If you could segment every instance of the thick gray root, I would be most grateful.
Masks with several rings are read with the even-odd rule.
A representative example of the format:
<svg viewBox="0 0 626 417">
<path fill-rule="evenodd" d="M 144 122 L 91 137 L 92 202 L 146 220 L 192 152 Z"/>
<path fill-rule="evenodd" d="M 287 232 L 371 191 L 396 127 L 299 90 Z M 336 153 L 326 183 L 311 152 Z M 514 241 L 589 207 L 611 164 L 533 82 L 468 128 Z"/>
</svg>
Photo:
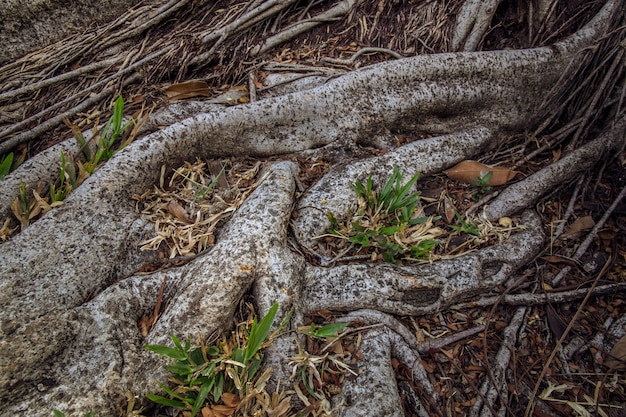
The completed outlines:
<svg viewBox="0 0 626 417">
<path fill-rule="evenodd" d="M 326 309 L 330 310 L 349 311 L 361 308 L 369 308 L 399 315 L 416 315 L 436 312 L 461 300 L 468 299 L 491 290 L 502 283 L 518 268 L 530 261 L 542 247 L 544 242 L 541 221 L 538 215 L 528 210 L 522 218 L 522 224 L 526 225 L 526 230 L 513 236 L 507 241 L 463 256 L 458 258 L 413 266 L 397 266 L 386 264 L 337 266 L 332 268 L 308 267 L 303 297 L 307 302 L 304 312 L 309 313 Z"/>
<path fill-rule="evenodd" d="M 29 415 L 49 415 L 51 407 L 83 413 L 94 409 L 113 414 L 125 397 L 126 390 L 138 395 L 158 389 L 157 382 L 166 381 L 165 361 L 153 353 L 142 350 L 142 344 L 170 344 L 169 335 L 173 332 L 183 339 L 187 336 L 206 339 L 214 332 L 222 332 L 231 327 L 234 312 L 243 294 L 257 278 L 266 282 L 274 277 L 262 275 L 275 272 L 280 265 L 272 267 L 272 247 L 286 239 L 286 225 L 293 197 L 295 168 L 291 162 L 274 164 L 266 180 L 253 192 L 224 229 L 224 236 L 212 250 L 181 268 L 128 278 L 110 287 L 90 301 L 72 308 L 44 311 L 0 340 L 2 375 L 0 386 L 2 397 L 13 397 L 12 406 L 2 409 L 2 415 L 13 415 L 17 412 L 27 410 Z M 166 308 L 146 338 L 142 338 L 137 324 L 141 316 L 152 313 L 159 289 L 165 278 L 169 284 L 166 293 Z"/>
<path fill-rule="evenodd" d="M 552 164 L 519 182 L 507 187 L 499 195 L 485 210 L 486 217 L 492 220 L 496 220 L 501 217 L 510 215 L 534 203 L 542 196 L 559 185 L 564 183 L 590 168 L 602 159 L 603 155 L 609 155 L 622 148 L 626 142 L 626 116 L 622 116 L 620 120 L 595 139 L 578 148 Z"/>
</svg>

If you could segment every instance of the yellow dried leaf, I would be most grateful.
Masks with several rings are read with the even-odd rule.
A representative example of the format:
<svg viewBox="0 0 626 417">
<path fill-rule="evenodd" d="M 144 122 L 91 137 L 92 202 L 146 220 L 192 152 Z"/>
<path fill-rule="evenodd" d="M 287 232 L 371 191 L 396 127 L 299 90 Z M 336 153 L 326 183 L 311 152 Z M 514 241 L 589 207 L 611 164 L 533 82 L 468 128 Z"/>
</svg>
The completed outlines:
<svg viewBox="0 0 626 417">
<path fill-rule="evenodd" d="M 247 87 L 241 86 L 237 86 L 230 89 L 224 93 L 208 101 L 211 103 L 224 104 L 234 105 L 240 103 L 245 103 L 249 102 L 248 93 Z"/>
<path fill-rule="evenodd" d="M 454 180 L 474 185 L 476 185 L 478 178 L 484 178 L 489 172 L 493 173 L 490 179 L 487 183 L 480 185 L 493 186 L 502 185 L 513 179 L 518 172 L 502 167 L 492 167 L 473 160 L 466 160 L 443 172 L 449 177 Z"/>
</svg>

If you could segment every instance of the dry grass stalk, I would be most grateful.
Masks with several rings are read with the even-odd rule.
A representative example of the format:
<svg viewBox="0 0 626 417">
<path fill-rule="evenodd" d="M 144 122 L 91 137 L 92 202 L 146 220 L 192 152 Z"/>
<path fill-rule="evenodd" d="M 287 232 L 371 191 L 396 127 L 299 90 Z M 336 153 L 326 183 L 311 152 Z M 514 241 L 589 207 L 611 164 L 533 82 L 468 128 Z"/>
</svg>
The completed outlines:
<svg viewBox="0 0 626 417">
<path fill-rule="evenodd" d="M 155 224 L 156 236 L 141 243 L 143 250 L 158 250 L 164 241 L 169 251 L 169 258 L 195 255 L 211 247 L 215 242 L 214 232 L 217 226 L 230 217 L 262 179 L 256 181 L 262 162 L 256 162 L 251 168 L 240 164 L 224 169 L 217 177 L 210 174 L 206 163 L 198 160 L 194 163 L 187 162 L 181 167 L 175 170 L 166 187 L 160 186 L 133 197 L 137 202 L 137 210 Z M 220 177 L 227 178 L 228 183 L 232 183 L 231 187 L 216 186 Z"/>
</svg>

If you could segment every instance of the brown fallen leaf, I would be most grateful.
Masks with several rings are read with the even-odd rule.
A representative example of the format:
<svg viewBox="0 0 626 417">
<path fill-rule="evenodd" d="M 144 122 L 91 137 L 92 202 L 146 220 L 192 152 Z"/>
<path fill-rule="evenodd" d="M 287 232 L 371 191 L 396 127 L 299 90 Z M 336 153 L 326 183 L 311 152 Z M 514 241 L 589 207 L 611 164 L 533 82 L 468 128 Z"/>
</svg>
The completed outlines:
<svg viewBox="0 0 626 417">
<path fill-rule="evenodd" d="M 449 197 L 446 196 L 444 200 L 444 211 L 447 224 L 451 224 L 454 219 L 455 219 L 455 215 L 457 211 L 452 201 Z"/>
<path fill-rule="evenodd" d="M 618 340 L 604 361 L 604 365 L 611 369 L 618 370 L 622 370 L 626 369 L 626 334 Z"/>
<path fill-rule="evenodd" d="M 236 408 L 239 404 L 241 400 L 238 395 L 231 393 L 227 392 L 223 392 L 221 398 L 225 406 L 232 408 Z"/>
<path fill-rule="evenodd" d="M 591 229 L 595 224 L 594 219 L 590 216 L 583 216 L 585 217 L 580 217 L 576 219 L 573 223 L 566 228 L 564 233 L 561 236 L 563 239 L 572 237 L 576 235 L 581 232 Z"/>
<path fill-rule="evenodd" d="M 492 167 L 473 160 L 466 160 L 443 172 L 449 177 L 454 180 L 474 185 L 477 185 L 477 181 L 481 178 L 484 178 L 490 171 L 492 174 L 488 182 L 480 185 L 493 186 L 502 185 L 513 179 L 518 172 L 502 167 Z"/>
<path fill-rule="evenodd" d="M 193 224 L 193 221 L 189 219 L 185 210 L 177 201 L 173 200 L 168 203 L 168 204 L 167 208 L 168 212 L 178 219 L 184 222 L 189 224 Z"/>
<path fill-rule="evenodd" d="M 560 339 L 567 327 L 567 325 L 550 304 L 548 304 L 546 310 L 547 319 L 549 327 L 556 339 Z"/>
<path fill-rule="evenodd" d="M 212 91 L 205 81 L 189 81 L 184 83 L 173 84 L 166 88 L 164 91 L 168 98 L 172 101 L 201 96 L 208 97 L 212 95 Z"/>
</svg>

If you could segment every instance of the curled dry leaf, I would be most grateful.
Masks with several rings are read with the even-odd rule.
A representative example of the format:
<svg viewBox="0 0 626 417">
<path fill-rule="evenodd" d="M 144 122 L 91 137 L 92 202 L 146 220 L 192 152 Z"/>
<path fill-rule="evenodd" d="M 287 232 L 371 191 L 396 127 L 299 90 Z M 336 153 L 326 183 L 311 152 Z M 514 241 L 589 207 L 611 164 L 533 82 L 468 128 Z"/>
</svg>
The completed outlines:
<svg viewBox="0 0 626 417">
<path fill-rule="evenodd" d="M 466 160 L 443 172 L 449 177 L 454 180 L 474 185 L 477 185 L 477 180 L 486 176 L 490 171 L 492 175 L 488 182 L 479 185 L 492 186 L 496 186 L 503 185 L 515 177 L 518 172 L 502 167 L 492 167 L 473 160 Z"/>
<path fill-rule="evenodd" d="M 446 196 L 444 200 L 444 211 L 447 224 L 451 224 L 455 218 L 455 213 L 456 215 L 457 211 L 454 205 L 454 204 L 450 198 Z"/>
<path fill-rule="evenodd" d="M 171 200 L 168 204 L 167 208 L 169 213 L 171 214 L 178 219 L 186 223 L 190 224 L 194 223 L 188 217 L 186 211 L 177 201 L 173 200 Z"/>
</svg>

